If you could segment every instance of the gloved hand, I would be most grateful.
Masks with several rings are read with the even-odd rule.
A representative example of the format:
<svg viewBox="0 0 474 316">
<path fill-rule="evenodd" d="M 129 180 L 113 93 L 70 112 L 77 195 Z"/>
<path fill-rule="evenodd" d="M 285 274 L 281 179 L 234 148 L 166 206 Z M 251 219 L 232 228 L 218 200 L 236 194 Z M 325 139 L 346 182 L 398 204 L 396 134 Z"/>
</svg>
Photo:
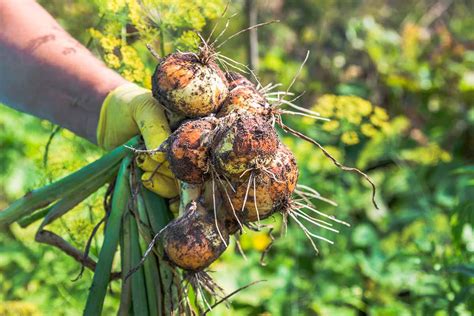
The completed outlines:
<svg viewBox="0 0 474 316">
<path fill-rule="evenodd" d="M 167 138 L 170 134 L 170 131 L 164 110 L 157 101 L 153 97 L 150 91 L 131 83 L 120 86 L 111 92 L 104 101 L 101 110 L 97 131 L 97 135 L 98 145 L 107 150 L 110 150 L 124 143 L 135 135 L 140 134 L 143 136 L 145 143 L 147 149 L 154 149 L 159 147 Z M 165 198 L 172 198 L 179 194 L 178 184 L 172 173 L 169 169 L 169 165 L 167 161 L 164 153 L 159 152 L 151 155 L 143 154 L 137 160 L 138 166 L 145 171 L 142 177 L 143 185 L 150 190 Z"/>
</svg>

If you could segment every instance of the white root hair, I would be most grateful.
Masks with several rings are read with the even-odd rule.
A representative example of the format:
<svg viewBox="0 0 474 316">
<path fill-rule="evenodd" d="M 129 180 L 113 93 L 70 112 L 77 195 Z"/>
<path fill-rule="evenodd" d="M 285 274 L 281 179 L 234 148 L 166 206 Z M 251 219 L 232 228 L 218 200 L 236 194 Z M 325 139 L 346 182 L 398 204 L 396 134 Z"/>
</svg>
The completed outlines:
<svg viewBox="0 0 474 316">
<path fill-rule="evenodd" d="M 218 174 L 217 173 L 217 178 L 220 182 L 222 187 L 223 187 L 225 193 L 230 205 L 234 216 L 238 223 L 241 230 L 244 231 L 244 228 L 239 218 L 236 213 L 235 208 L 233 204 L 229 194 L 227 190 L 226 185 L 223 183 Z M 235 193 L 235 190 L 234 191 Z"/>
<path fill-rule="evenodd" d="M 253 196 L 255 208 L 258 222 L 257 221 L 259 229 L 261 227 L 260 216 L 258 209 L 257 201 L 256 196 L 257 198 L 256 187 L 256 177 L 253 177 L 253 188 L 254 192 Z"/>
</svg>

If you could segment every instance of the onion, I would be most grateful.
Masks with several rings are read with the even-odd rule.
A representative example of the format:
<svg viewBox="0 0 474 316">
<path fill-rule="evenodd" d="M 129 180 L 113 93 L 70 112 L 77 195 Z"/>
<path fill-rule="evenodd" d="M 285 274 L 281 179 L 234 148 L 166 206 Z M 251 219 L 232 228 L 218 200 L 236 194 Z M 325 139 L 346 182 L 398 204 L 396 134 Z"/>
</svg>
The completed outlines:
<svg viewBox="0 0 474 316">
<path fill-rule="evenodd" d="M 244 114 L 233 114 L 223 118 L 212 143 L 212 153 L 213 164 L 219 172 L 232 178 L 240 177 L 244 172 L 268 161 L 272 159 L 277 149 L 279 140 L 275 130 L 271 124 L 266 120 L 259 116 Z"/>
<path fill-rule="evenodd" d="M 226 80 L 227 78 L 229 92 L 230 91 L 239 86 L 249 86 L 253 87 L 254 85 L 252 82 L 242 75 L 238 73 L 234 72 L 226 72 L 225 75 Z"/>
<path fill-rule="evenodd" d="M 244 222 L 252 222 L 266 218 L 275 212 L 285 207 L 295 189 L 298 177 L 298 170 L 295 158 L 290 150 L 284 145 L 280 144 L 274 158 L 265 169 L 258 172 L 255 176 L 255 181 L 252 176 L 246 181 L 242 181 L 234 183 L 235 192 L 226 188 L 227 194 L 230 196 L 224 200 L 228 212 L 233 208 L 237 214 L 240 214 L 239 219 Z M 245 200 L 245 208 L 243 206 Z"/>
<path fill-rule="evenodd" d="M 231 113 L 249 113 L 259 115 L 265 115 L 269 114 L 270 110 L 270 106 L 262 95 L 254 88 L 250 86 L 239 86 L 230 91 L 221 108 L 217 114 L 218 117 L 222 117 L 227 115 Z"/>
<path fill-rule="evenodd" d="M 226 97 L 228 92 L 227 81 L 223 73 L 211 58 L 203 58 L 193 53 L 185 53 L 177 52 L 169 55 L 160 62 L 155 71 L 152 78 L 152 89 L 154 97 L 170 110 L 179 112 L 188 117 L 199 117 L 208 115 L 217 111 L 223 101 Z"/>
<path fill-rule="evenodd" d="M 186 270 L 198 272 L 206 268 L 224 252 L 228 244 L 229 239 L 229 235 L 224 225 L 218 222 L 219 228 L 218 231 L 213 213 L 207 211 L 200 203 L 190 202 L 187 207 L 184 214 L 179 218 L 169 223 L 163 231 L 163 244 L 166 258 L 175 265 Z"/>
<path fill-rule="evenodd" d="M 170 164 L 170 169 L 177 178 L 182 181 L 193 184 L 198 184 L 203 182 L 206 178 L 208 166 L 208 159 L 209 139 L 210 133 L 215 129 L 215 118 L 201 118 L 203 119 L 189 121 L 180 126 L 167 140 L 167 158 Z"/>
<path fill-rule="evenodd" d="M 270 106 L 262 94 L 258 92 L 253 83 L 241 75 L 236 73 L 226 73 L 226 77 L 228 81 L 229 92 L 226 99 L 225 99 L 221 108 L 217 114 L 218 117 L 222 117 L 232 113 L 246 113 L 260 115 L 266 115 L 270 113 Z"/>
</svg>

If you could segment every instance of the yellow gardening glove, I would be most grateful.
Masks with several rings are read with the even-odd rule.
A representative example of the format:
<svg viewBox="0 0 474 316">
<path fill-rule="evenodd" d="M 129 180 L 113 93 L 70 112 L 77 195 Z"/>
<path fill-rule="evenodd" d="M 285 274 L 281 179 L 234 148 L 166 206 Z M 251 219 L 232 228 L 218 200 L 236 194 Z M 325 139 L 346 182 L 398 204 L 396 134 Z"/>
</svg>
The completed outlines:
<svg viewBox="0 0 474 316">
<path fill-rule="evenodd" d="M 160 162 L 154 159 L 152 159 L 150 155 L 146 154 L 140 154 L 136 160 L 137 164 L 144 172 L 141 178 L 143 185 L 148 189 L 164 197 L 171 198 L 177 196 L 179 193 L 179 184 L 170 170 L 168 161 L 164 160 Z"/>
<path fill-rule="evenodd" d="M 170 135 L 170 131 L 164 111 L 156 99 L 154 99 L 150 91 L 130 83 L 121 86 L 110 92 L 104 101 L 101 110 L 97 131 L 97 135 L 98 145 L 107 150 L 110 150 L 124 143 L 134 136 L 140 134 L 143 136 L 145 143 L 147 149 L 154 149 L 159 147 Z M 142 181 L 145 187 L 163 197 L 170 198 L 177 196 L 179 193 L 177 182 L 170 170 L 164 153 L 160 152 L 152 155 L 141 155 L 138 165 L 145 171 L 142 177 Z"/>
</svg>

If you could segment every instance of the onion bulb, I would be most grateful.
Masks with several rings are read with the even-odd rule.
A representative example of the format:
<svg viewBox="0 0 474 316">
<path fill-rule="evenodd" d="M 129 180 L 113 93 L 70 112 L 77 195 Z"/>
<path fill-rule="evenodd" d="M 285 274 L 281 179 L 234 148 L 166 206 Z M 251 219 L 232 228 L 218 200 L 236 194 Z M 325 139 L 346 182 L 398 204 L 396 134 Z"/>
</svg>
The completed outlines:
<svg viewBox="0 0 474 316">
<path fill-rule="evenodd" d="M 218 117 L 222 117 L 232 113 L 246 113 L 260 115 L 266 115 L 270 113 L 270 106 L 263 95 L 255 88 L 254 84 L 240 74 L 234 73 L 226 73 L 226 77 L 228 80 L 229 93 L 223 103 L 221 108 L 217 114 Z"/>
<path fill-rule="evenodd" d="M 170 168 L 173 173 L 179 180 L 193 184 L 198 184 L 203 182 L 207 176 L 208 162 L 209 136 L 215 127 L 215 118 L 203 118 L 201 119 L 188 121 L 179 127 L 167 140 L 167 159 L 170 164 Z"/>
<path fill-rule="evenodd" d="M 212 143 L 212 158 L 213 164 L 219 172 L 231 178 L 240 178 L 248 169 L 256 168 L 260 165 L 272 159 L 277 149 L 279 141 L 276 132 L 271 124 L 266 120 L 259 116 L 244 114 L 235 114 L 224 117 L 217 131 Z"/>
<path fill-rule="evenodd" d="M 237 214 L 240 214 L 239 219 L 245 222 L 253 222 L 267 217 L 284 207 L 289 200 L 292 194 L 295 189 L 298 177 L 298 170 L 295 158 L 290 150 L 285 145 L 280 144 L 274 158 L 266 168 L 253 175 L 246 181 L 242 181 L 234 183 L 233 190 L 226 189 L 228 196 L 223 202 L 227 204 L 226 208 L 228 211 L 233 208 Z M 245 208 L 243 206 L 245 201 Z"/>
<path fill-rule="evenodd" d="M 173 111 L 179 112 L 188 117 L 200 117 L 208 115 L 217 111 L 228 94 L 227 81 L 223 73 L 215 62 L 210 58 L 204 59 L 193 53 L 185 53 L 177 52 L 169 55 L 160 62 L 155 71 L 152 78 L 152 88 L 153 96 L 167 108 Z"/>
<path fill-rule="evenodd" d="M 224 225 L 219 222 L 217 227 L 213 213 L 207 211 L 200 203 L 190 202 L 187 207 L 184 214 L 180 217 L 169 223 L 163 231 L 163 244 L 166 258 L 175 265 L 190 271 L 201 271 L 207 267 L 219 257 L 225 250 L 229 242 L 229 235 Z"/>
</svg>

